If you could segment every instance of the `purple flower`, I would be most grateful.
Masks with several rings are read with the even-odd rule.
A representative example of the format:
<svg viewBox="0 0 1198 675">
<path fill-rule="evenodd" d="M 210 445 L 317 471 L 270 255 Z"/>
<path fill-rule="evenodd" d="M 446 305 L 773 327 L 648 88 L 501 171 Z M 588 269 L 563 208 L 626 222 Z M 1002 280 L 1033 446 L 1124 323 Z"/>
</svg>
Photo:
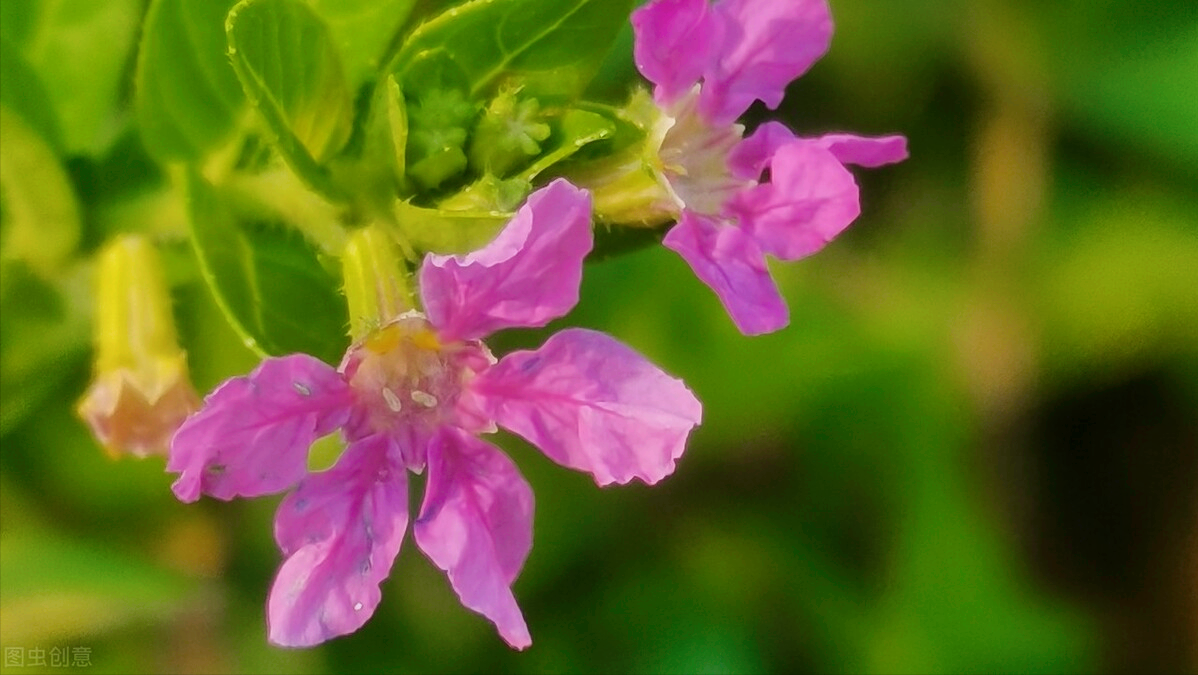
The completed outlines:
<svg viewBox="0 0 1198 675">
<path fill-rule="evenodd" d="M 670 474 L 702 412 L 700 404 L 682 382 L 664 373 L 630 348 L 601 333 L 573 328 L 556 333 L 539 350 L 514 352 L 497 361 L 480 339 L 502 328 L 543 326 L 577 304 L 583 259 L 592 247 L 589 195 L 560 179 L 535 194 L 488 246 L 466 256 L 427 255 L 418 276 L 425 314 L 408 312 L 352 345 L 337 370 L 305 354 L 266 359 L 253 373 L 221 384 L 175 435 L 167 469 L 180 474 L 172 489 L 182 501 L 195 501 L 202 493 L 221 499 L 257 496 L 295 488 L 281 503 L 275 521 L 275 538 L 285 557 L 268 600 L 269 638 L 278 645 L 307 646 L 359 629 L 380 601 L 379 584 L 388 576 L 408 523 L 407 471 L 428 471 L 426 491 L 413 530 L 417 545 L 446 575 L 464 605 L 490 619 L 512 648 L 528 647 L 531 638 L 510 588 L 531 548 L 533 494 L 510 458 L 477 436 L 501 426 L 529 440 L 557 463 L 592 474 L 600 486 L 639 479 L 651 485 Z M 340 428 L 347 449 L 330 470 L 309 474 L 305 465 L 310 444 Z"/>
<path fill-rule="evenodd" d="M 874 167 L 903 160 L 907 155 L 905 138 L 898 136 L 871 138 L 842 134 L 800 139 L 778 122 L 767 123 L 746 139 L 736 120 L 757 99 L 773 110 L 781 101 L 787 84 L 807 71 L 829 46 L 833 25 L 825 0 L 720 0 L 712 5 L 705 0 L 654 0 L 633 13 L 636 67 L 655 85 L 654 98 L 661 116 L 652 126 L 651 142 L 658 144 L 656 163 L 666 188 L 677 223 L 665 236 L 664 245 L 682 255 L 700 279 L 714 290 L 740 330 L 747 335 L 779 330 L 788 323 L 788 310 L 766 268 L 765 254 L 794 261 L 817 252 L 859 215 L 858 187 L 844 164 Z"/>
</svg>

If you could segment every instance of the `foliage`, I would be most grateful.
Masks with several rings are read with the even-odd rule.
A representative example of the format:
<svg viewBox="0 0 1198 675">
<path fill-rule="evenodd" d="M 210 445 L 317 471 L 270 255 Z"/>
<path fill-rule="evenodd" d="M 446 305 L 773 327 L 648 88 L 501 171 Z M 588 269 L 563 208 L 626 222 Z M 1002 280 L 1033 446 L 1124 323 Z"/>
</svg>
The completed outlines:
<svg viewBox="0 0 1198 675">
<path fill-rule="evenodd" d="M 871 198 L 849 236 L 815 260 L 775 271 L 794 311 L 793 328 L 751 341 L 736 333 L 682 264 L 642 232 L 597 232 L 605 259 L 590 266 L 573 324 L 604 326 L 692 384 L 709 413 L 676 478 L 651 492 L 633 488 L 598 495 L 581 475 L 564 477 L 515 439 L 505 442 L 538 494 L 537 545 L 518 584 L 537 642 L 527 654 L 507 654 L 482 619 L 453 608 L 452 591 L 404 549 L 377 617 L 363 631 L 308 653 L 266 648 L 260 598 L 278 558 L 269 537 L 270 504 L 213 504 L 191 512 L 172 501 L 160 463 L 108 462 L 70 411 L 86 385 L 92 254 L 118 231 L 149 235 L 165 255 L 181 335 L 202 393 L 266 355 L 307 352 L 334 364 L 350 340 L 336 259 L 351 229 L 383 222 L 415 263 L 424 252 L 464 252 L 488 240 L 526 194 L 571 161 L 602 155 L 640 133 L 595 100 L 636 85 L 626 29 L 630 0 L 63 0 L 0 1 L 0 441 L 1 622 L 4 647 L 91 646 L 95 672 L 622 671 L 651 672 L 1057 672 L 1094 670 L 1110 629 L 1085 602 L 1059 596 L 1085 574 L 1070 570 L 1049 589 L 1033 583 L 1027 562 L 1045 529 L 1021 504 L 1054 513 L 1073 508 L 1032 476 L 1057 450 L 1030 441 L 1051 404 L 1149 374 L 1183 410 L 1198 408 L 1198 268 L 1196 99 L 1181 85 L 1195 69 L 1197 19 L 1164 0 L 1040 3 L 988 0 L 947 9 L 932 0 L 834 0 L 837 31 L 829 57 L 792 88 L 780 113 L 796 130 L 821 131 L 828 123 L 909 133 L 913 160 L 893 173 L 860 178 Z M 1184 671 L 1198 656 L 1178 653 L 1130 663 Z M 1194 487 L 1182 484 L 1174 500 L 1137 518 L 1194 507 Z M 540 343 L 553 326 L 495 342 L 496 352 Z M 1185 448 L 1170 456 L 1182 472 L 1198 462 Z M 1158 555 L 1195 556 L 1160 546 L 1134 555 Z M 496 114 L 525 135 L 505 139 Z M 1177 434 L 1194 438 L 1192 415 Z"/>
</svg>

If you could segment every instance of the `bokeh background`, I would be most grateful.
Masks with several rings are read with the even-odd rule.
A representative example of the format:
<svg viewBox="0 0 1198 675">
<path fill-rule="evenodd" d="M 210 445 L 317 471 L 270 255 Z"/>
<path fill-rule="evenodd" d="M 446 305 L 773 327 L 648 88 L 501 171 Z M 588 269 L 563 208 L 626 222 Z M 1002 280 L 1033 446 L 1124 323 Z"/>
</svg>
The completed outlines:
<svg viewBox="0 0 1198 675">
<path fill-rule="evenodd" d="M 70 132 L 56 148 L 86 224 L 75 267 L 50 286 L 15 273 L 4 276 L 0 333 L 0 642 L 6 650 L 86 649 L 89 667 L 2 666 L 2 672 L 164 673 L 515 672 L 743 673 L 1194 672 L 1198 665 L 1198 3 L 1169 0 L 831 0 L 837 30 L 830 53 L 790 90 L 778 116 L 800 132 L 907 133 L 912 157 L 902 165 L 859 173 L 864 213 L 847 234 L 809 261 L 772 266 L 792 309 L 792 326 L 771 336 L 745 339 L 677 256 L 655 247 L 588 266 L 579 309 L 560 323 L 608 330 L 688 382 L 705 403 L 705 419 L 675 475 L 656 487 L 596 488 L 588 477 L 561 469 L 519 440 L 502 440 L 536 490 L 535 547 L 515 588 L 535 641 L 526 653 L 510 652 L 485 620 L 460 607 L 444 578 L 413 546 L 404 545 L 374 619 L 358 633 L 310 650 L 276 650 L 265 641 L 264 599 L 279 558 L 270 534 L 274 500 L 183 505 L 173 499 L 161 459 L 113 461 L 97 447 L 71 410 L 90 378 L 86 259 L 105 238 L 152 211 L 170 232 L 180 214 L 161 199 L 165 177 L 141 150 L 128 107 L 140 1 L 68 0 L 51 4 L 58 33 L 35 32 L 13 21 L 2 0 L 3 37 L 49 82 L 49 105 Z M 181 329 L 201 392 L 256 362 L 224 324 L 181 244 L 165 237 Z M 621 96 L 634 80 L 627 33 L 594 85 L 598 95 Z M 553 327 L 494 339 L 496 352 L 540 343 Z M 773 115 L 753 109 L 749 126 Z"/>
</svg>

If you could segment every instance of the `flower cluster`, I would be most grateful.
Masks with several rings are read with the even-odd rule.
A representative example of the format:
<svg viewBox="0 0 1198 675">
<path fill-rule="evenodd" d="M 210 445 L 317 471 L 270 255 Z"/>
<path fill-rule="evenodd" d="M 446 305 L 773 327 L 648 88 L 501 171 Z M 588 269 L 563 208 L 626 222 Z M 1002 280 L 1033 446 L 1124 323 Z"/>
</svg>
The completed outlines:
<svg viewBox="0 0 1198 675">
<path fill-rule="evenodd" d="M 227 53 L 187 52 L 187 68 L 212 75 L 206 86 L 177 99 L 176 80 L 155 72 L 154 55 L 188 17 L 152 5 L 138 61 L 138 112 L 146 147 L 179 184 L 201 273 L 234 331 L 264 358 L 251 373 L 225 380 L 200 403 L 188 380 L 186 357 L 173 323 L 169 287 L 150 238 L 122 238 L 99 255 L 96 379 L 78 411 L 110 452 L 165 454 L 179 500 L 251 498 L 284 493 L 273 526 L 283 559 L 266 602 L 270 641 L 281 646 L 310 646 L 354 631 L 372 616 L 407 531 L 467 607 L 488 619 L 513 649 L 532 642 L 512 589 L 532 546 L 534 496 L 514 462 L 488 438 L 502 429 L 523 438 L 561 466 L 589 473 L 598 485 L 658 482 L 673 472 L 702 416 L 702 405 L 686 385 L 610 335 L 565 327 L 536 349 L 495 355 L 485 342 L 498 330 L 544 327 L 578 305 L 585 260 L 595 247 L 596 232 L 660 228 L 658 235 L 628 240 L 664 243 L 714 291 L 742 333 L 778 331 L 788 323 L 788 309 L 767 268 L 767 255 L 790 262 L 817 252 L 860 215 L 858 184 L 846 166 L 878 167 L 907 157 L 905 138 L 833 134 L 803 138 L 776 121 L 748 133 L 737 121 L 755 102 L 777 109 L 790 82 L 805 73 L 829 47 L 832 24 L 826 0 L 653 0 L 632 12 L 633 3 L 564 3 L 553 0 L 476 0 L 458 3 L 407 3 L 400 33 L 376 47 L 342 51 L 344 23 L 305 0 L 244 0 L 217 23 L 195 25 L 196 45 L 229 45 Z M 584 99 L 588 80 L 627 21 L 634 27 L 634 64 L 654 88 L 637 85 L 628 105 L 620 108 Z M 316 443 L 341 450 L 331 468 L 311 471 L 309 454 Z M 418 513 L 409 513 L 409 477 L 426 475 Z M 244 124 L 243 113 L 255 109 L 258 124 Z M 339 280 L 326 263 L 340 259 Z"/>
</svg>

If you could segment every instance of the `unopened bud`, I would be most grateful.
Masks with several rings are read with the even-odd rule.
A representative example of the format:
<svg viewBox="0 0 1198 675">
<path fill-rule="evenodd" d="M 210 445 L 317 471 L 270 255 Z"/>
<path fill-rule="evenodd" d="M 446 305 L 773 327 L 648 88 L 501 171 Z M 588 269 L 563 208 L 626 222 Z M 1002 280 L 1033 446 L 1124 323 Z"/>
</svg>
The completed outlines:
<svg viewBox="0 0 1198 675">
<path fill-rule="evenodd" d="M 502 177 L 519 168 L 541 152 L 541 143 L 550 136 L 550 126 L 539 119 L 540 113 L 539 105 L 536 99 L 518 99 L 515 92 L 504 91 L 491 101 L 475 128 L 470 144 L 469 157 L 471 168 L 480 173 Z"/>
<path fill-rule="evenodd" d="M 186 352 L 179 346 L 171 309 L 171 301 L 156 249 L 142 237 L 126 235 L 107 245 L 98 256 L 97 275 L 94 378 L 77 411 L 100 443 L 114 456 L 129 454 L 142 457 L 152 454 L 165 454 L 174 431 L 200 404 L 189 379 Z"/>
</svg>

